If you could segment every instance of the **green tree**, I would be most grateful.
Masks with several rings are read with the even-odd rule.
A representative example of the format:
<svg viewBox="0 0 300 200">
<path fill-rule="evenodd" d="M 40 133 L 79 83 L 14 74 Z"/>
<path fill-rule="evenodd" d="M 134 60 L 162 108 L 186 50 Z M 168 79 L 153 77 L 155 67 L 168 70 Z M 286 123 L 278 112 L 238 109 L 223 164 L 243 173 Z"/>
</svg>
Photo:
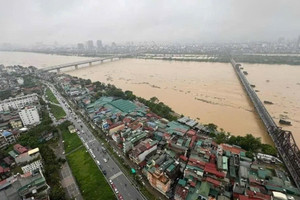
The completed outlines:
<svg viewBox="0 0 300 200">
<path fill-rule="evenodd" d="M 212 123 L 208 123 L 210 124 L 203 125 L 208 128 L 210 132 L 214 132 L 217 131 L 218 126 Z"/>
<path fill-rule="evenodd" d="M 262 153 L 270 155 L 277 156 L 277 151 L 275 147 L 268 144 L 262 144 L 261 147 Z"/>
<path fill-rule="evenodd" d="M 159 101 L 160 100 L 156 97 L 151 97 L 150 100 L 150 102 L 154 103 L 158 103 Z"/>
</svg>

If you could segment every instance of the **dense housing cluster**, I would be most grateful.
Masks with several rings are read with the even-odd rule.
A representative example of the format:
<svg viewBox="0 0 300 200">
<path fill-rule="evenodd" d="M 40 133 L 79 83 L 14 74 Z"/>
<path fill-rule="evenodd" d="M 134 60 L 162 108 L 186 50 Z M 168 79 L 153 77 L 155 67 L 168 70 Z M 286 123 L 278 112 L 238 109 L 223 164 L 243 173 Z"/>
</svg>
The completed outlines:
<svg viewBox="0 0 300 200">
<path fill-rule="evenodd" d="M 114 145 L 117 151 L 122 152 L 133 164 L 138 171 L 150 185 L 166 197 L 180 200 L 187 199 L 246 199 L 297 198 L 300 194 L 298 189 L 294 186 L 287 173 L 282 167 L 282 162 L 276 157 L 263 154 L 259 154 L 253 159 L 246 156 L 246 151 L 238 146 L 221 143 L 217 144 L 209 135 L 210 131 L 207 127 L 187 117 L 183 117 L 177 120 L 169 121 L 150 111 L 148 107 L 136 100 L 132 101 L 103 95 L 99 98 L 95 98 L 95 85 L 91 83 L 84 84 L 77 78 L 61 74 L 56 80 L 64 91 L 70 98 L 89 119 L 92 126 L 99 128 Z M 218 135 L 218 130 L 213 133 Z"/>
</svg>

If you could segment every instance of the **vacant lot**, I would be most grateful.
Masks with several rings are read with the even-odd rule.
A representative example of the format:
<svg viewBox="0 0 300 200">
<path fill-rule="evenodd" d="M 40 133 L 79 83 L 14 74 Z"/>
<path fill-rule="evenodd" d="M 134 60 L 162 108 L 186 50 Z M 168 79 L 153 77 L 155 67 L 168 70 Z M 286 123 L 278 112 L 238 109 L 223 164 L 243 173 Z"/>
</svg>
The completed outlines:
<svg viewBox="0 0 300 200">
<path fill-rule="evenodd" d="M 113 192 L 95 163 L 89 154 L 84 147 L 82 147 L 67 156 L 67 159 L 70 166 L 73 174 L 79 186 L 84 199 L 92 200 L 96 200 L 116 199 Z"/>
<path fill-rule="evenodd" d="M 68 127 L 64 127 L 60 130 L 62 131 L 62 136 L 64 141 L 64 145 L 65 153 L 68 153 L 75 149 L 81 145 L 82 145 L 81 141 L 77 135 L 76 133 L 70 133 L 68 129 L 66 128 Z"/>
<path fill-rule="evenodd" d="M 59 106 L 51 104 L 49 104 L 49 107 L 51 112 L 54 116 L 56 119 L 57 120 L 59 120 L 66 116 L 66 114 L 64 110 Z"/>
<path fill-rule="evenodd" d="M 56 98 L 52 92 L 48 87 L 46 90 L 47 100 L 54 103 L 59 104 L 58 100 Z"/>
</svg>

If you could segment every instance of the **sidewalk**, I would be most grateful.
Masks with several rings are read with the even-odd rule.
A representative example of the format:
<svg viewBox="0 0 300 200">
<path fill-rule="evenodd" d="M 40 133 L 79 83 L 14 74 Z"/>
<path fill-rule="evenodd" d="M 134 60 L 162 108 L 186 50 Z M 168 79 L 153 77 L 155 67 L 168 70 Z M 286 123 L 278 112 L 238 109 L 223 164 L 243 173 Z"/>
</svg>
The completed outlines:
<svg viewBox="0 0 300 200">
<path fill-rule="evenodd" d="M 83 198 L 77 185 L 74 177 L 73 176 L 70 168 L 67 161 L 61 166 L 60 173 L 62 187 L 65 189 L 66 194 L 69 199 L 83 200 Z M 60 135 L 57 148 L 53 149 L 56 156 L 61 158 L 66 159 L 65 155 L 61 154 L 64 150 L 62 140 L 62 136 L 60 131 L 59 130 L 59 135 Z"/>
</svg>

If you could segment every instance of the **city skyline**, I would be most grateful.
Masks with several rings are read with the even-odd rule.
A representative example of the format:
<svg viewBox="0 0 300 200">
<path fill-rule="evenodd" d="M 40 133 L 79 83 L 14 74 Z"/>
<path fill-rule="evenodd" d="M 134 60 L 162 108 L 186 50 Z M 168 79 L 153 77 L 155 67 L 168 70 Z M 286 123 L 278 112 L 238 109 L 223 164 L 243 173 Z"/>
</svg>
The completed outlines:
<svg viewBox="0 0 300 200">
<path fill-rule="evenodd" d="M 297 22 L 300 16 L 297 9 L 300 5 L 299 1 L 289 1 L 288 5 L 285 1 L 245 1 L 241 2 L 229 0 L 220 2 L 214 1 L 195 1 L 179 2 L 161 1 L 157 2 L 149 1 L 144 2 L 136 1 L 120 1 L 116 3 L 105 1 L 66 1 L 62 2 L 58 1 L 45 2 L 37 1 L 18 2 L 18 1 L 3 2 L 0 11 L 0 25 L 2 29 L 0 43 L 9 43 L 25 45 L 33 44 L 37 42 L 67 44 L 75 44 L 81 41 L 95 40 L 99 38 L 109 44 L 114 43 L 153 41 L 160 43 L 194 43 L 217 42 L 245 42 L 261 40 L 274 41 L 281 37 L 289 39 L 296 39 L 300 32 L 300 27 Z"/>
</svg>

